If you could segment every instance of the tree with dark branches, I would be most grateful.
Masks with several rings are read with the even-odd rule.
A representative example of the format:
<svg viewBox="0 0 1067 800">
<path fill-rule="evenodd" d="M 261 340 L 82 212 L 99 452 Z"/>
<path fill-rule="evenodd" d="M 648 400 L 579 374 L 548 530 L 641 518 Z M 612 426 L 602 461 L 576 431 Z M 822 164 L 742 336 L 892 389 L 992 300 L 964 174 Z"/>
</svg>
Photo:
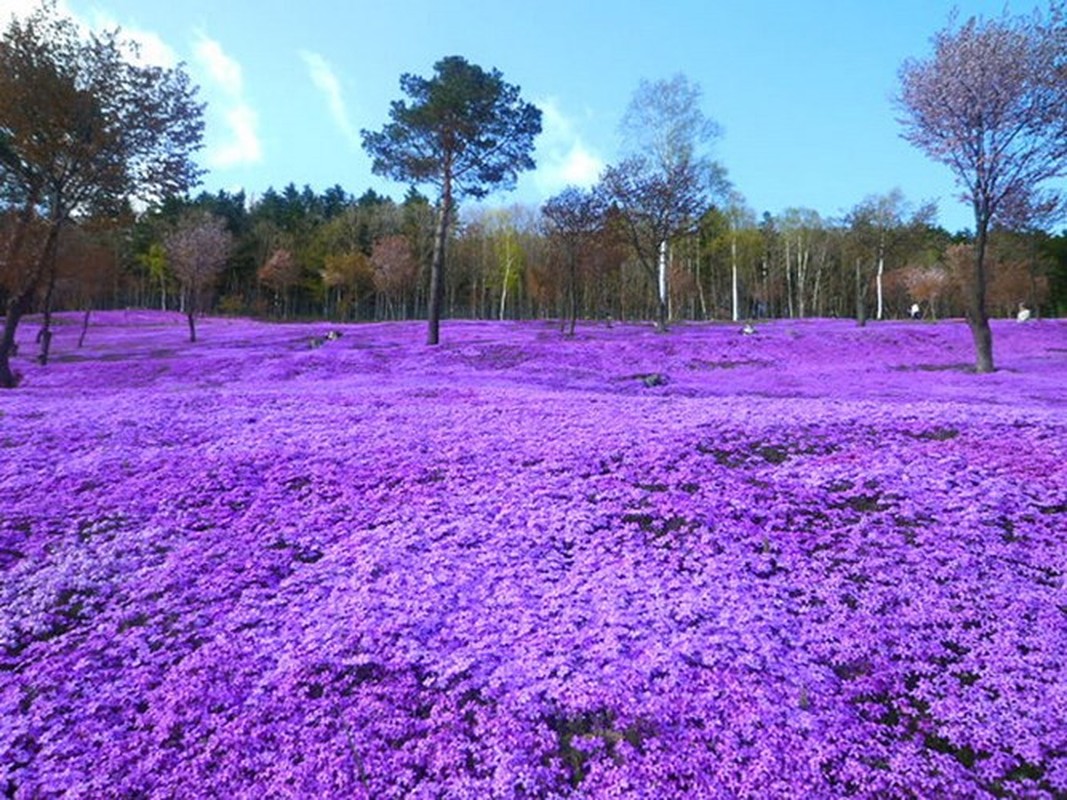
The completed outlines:
<svg viewBox="0 0 1067 800">
<path fill-rule="evenodd" d="M 197 339 L 195 319 L 200 310 L 203 297 L 212 287 L 226 263 L 233 245 L 233 238 L 222 218 L 200 210 L 193 210 L 185 214 L 174 229 L 165 234 L 163 243 L 168 261 L 184 292 L 184 304 L 190 335 L 190 342 L 195 343 Z"/>
<path fill-rule="evenodd" d="M 561 331 L 569 323 L 569 335 L 574 336 L 578 312 L 579 265 L 584 251 L 591 245 L 591 240 L 602 226 L 604 218 L 604 209 L 598 193 L 571 186 L 546 201 L 541 210 L 549 236 L 559 244 L 564 261 L 565 277 L 564 284 L 565 316 L 561 323 Z"/>
<path fill-rule="evenodd" d="M 719 134 L 718 126 L 704 115 L 699 105 L 701 97 L 700 87 L 680 74 L 669 80 L 641 83 L 624 115 L 622 128 L 630 154 L 620 163 L 605 170 L 600 185 L 605 201 L 620 212 L 638 261 L 658 288 L 657 329 L 666 330 L 669 315 L 667 275 L 668 248 L 670 239 L 694 229 L 713 196 L 724 195 L 728 186 L 723 167 L 707 155 L 706 148 Z"/>
</svg>

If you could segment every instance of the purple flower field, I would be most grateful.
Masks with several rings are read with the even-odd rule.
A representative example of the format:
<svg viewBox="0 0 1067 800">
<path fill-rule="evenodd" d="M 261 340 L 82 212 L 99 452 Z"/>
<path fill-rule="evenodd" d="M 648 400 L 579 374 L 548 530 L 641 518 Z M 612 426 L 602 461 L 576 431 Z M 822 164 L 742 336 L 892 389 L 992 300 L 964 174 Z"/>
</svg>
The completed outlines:
<svg viewBox="0 0 1067 800">
<path fill-rule="evenodd" d="M 239 798 L 1054 798 L 1067 794 L 1067 321 L 993 322 L 999 372 L 973 375 L 971 338 L 963 322 L 776 321 L 745 337 L 734 324 L 681 325 L 665 336 L 639 325 L 585 326 L 569 341 L 550 323 L 445 322 L 440 348 L 424 347 L 422 323 L 332 326 L 203 319 L 194 346 L 179 315 L 121 311 L 95 314 L 84 349 L 76 348 L 81 317 L 60 315 L 48 367 L 17 359 L 24 383 L 0 399 L 0 795 L 19 798 L 200 797 Z M 23 353 L 32 353 L 35 325 L 22 328 Z"/>
</svg>

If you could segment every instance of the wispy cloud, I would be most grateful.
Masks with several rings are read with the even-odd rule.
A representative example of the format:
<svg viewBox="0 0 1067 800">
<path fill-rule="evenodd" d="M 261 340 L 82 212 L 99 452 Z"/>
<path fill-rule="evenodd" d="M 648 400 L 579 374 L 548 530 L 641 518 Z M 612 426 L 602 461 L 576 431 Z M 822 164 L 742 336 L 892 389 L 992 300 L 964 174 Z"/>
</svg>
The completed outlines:
<svg viewBox="0 0 1067 800">
<path fill-rule="evenodd" d="M 227 54 L 219 42 L 200 32 L 194 50 L 196 61 L 205 73 L 217 98 L 217 104 L 220 108 L 216 116 L 212 111 L 212 103 L 208 108 L 210 131 L 210 117 L 214 115 L 224 128 L 226 134 L 219 140 L 208 143 L 207 160 L 210 166 L 218 168 L 228 168 L 261 162 L 263 157 L 262 146 L 258 132 L 258 115 L 245 96 L 241 64 Z"/>
<path fill-rule="evenodd" d="M 532 177 L 539 191 L 546 196 L 556 193 L 569 185 L 588 187 L 596 183 L 605 166 L 603 159 L 584 143 L 573 120 L 560 109 L 556 99 L 550 97 L 536 102 L 542 113 L 542 133 L 538 139 L 535 157 L 539 167 Z"/>
<path fill-rule="evenodd" d="M 324 97 L 331 117 L 338 128 L 348 141 L 355 146 L 360 145 L 360 136 L 352 123 L 344 99 L 340 80 L 329 63 L 320 54 L 308 51 L 301 51 L 300 55 L 308 69 L 312 83 Z"/>
<path fill-rule="evenodd" d="M 195 54 L 200 64 L 206 69 L 208 74 L 218 87 L 231 96 L 238 97 L 242 94 L 243 88 L 242 70 L 240 64 L 226 53 L 219 42 L 208 37 L 201 32 L 195 47 Z"/>
</svg>

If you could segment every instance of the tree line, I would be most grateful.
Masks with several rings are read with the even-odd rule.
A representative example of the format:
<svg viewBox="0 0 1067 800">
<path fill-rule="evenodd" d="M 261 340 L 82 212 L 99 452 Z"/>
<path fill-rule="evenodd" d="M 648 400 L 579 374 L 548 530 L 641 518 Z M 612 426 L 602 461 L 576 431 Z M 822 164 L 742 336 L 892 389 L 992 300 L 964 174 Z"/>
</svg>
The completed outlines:
<svg viewBox="0 0 1067 800">
<path fill-rule="evenodd" d="M 429 274 L 437 217 L 430 201 L 413 189 L 399 202 L 368 189 L 357 197 L 336 186 L 321 193 L 291 184 L 250 200 L 243 192 L 202 193 L 193 199 L 172 199 L 139 217 L 89 222 L 63 233 L 51 303 L 58 308 L 146 307 L 182 311 L 193 309 L 277 319 L 328 319 L 340 322 L 427 319 Z M 951 233 L 936 225 L 930 206 L 912 207 L 898 190 L 865 199 L 841 218 L 825 218 L 809 208 L 759 216 L 743 205 L 710 206 L 690 230 L 668 241 L 668 311 L 670 320 L 750 320 L 783 317 L 900 318 L 917 303 L 924 319 L 964 316 L 973 245 L 967 233 Z M 575 320 L 656 320 L 659 303 L 657 280 L 637 259 L 619 214 L 590 209 L 592 192 L 570 188 L 538 207 L 467 208 L 449 235 L 449 274 L 444 286 L 444 316 L 480 319 L 556 319 L 568 327 Z M 994 316 L 1014 316 L 1021 303 L 1039 315 L 1067 314 L 1067 232 L 1056 236 L 1037 231 L 994 230 L 990 238 L 989 308 Z M 206 287 L 184 281 L 166 244 L 184 220 L 199 216 L 217 219 L 229 239 L 227 254 Z"/>
</svg>

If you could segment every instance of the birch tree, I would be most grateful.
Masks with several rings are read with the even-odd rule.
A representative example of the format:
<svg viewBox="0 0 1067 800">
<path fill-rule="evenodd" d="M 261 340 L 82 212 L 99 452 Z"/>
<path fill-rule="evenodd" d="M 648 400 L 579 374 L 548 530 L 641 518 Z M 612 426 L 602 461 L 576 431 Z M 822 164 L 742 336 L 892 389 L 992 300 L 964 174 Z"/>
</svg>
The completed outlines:
<svg viewBox="0 0 1067 800">
<path fill-rule="evenodd" d="M 875 281 L 875 319 L 882 320 L 885 315 L 885 276 L 887 268 L 892 267 L 894 261 L 902 261 L 910 254 L 936 217 L 936 205 L 927 201 L 916 208 L 907 201 L 898 187 L 885 194 L 869 196 L 851 210 L 847 220 L 856 260 L 857 285 L 859 291 L 865 283 L 863 265 L 867 264 L 867 270 L 873 270 Z"/>
<path fill-rule="evenodd" d="M 665 331 L 668 321 L 668 263 L 670 238 L 690 232 L 714 197 L 724 192 L 727 186 L 724 168 L 709 156 L 710 145 L 720 134 L 717 124 L 705 115 L 700 106 L 702 92 L 700 86 L 679 73 L 671 79 L 653 82 L 641 81 L 620 124 L 627 155 L 619 164 L 606 169 L 600 183 L 606 200 L 620 211 L 637 259 L 657 288 L 657 328 Z"/>
<path fill-rule="evenodd" d="M 739 238 L 743 236 L 745 231 L 752 231 L 755 227 L 755 215 L 745 204 L 743 196 L 735 191 L 730 191 L 729 196 L 729 201 L 726 211 L 726 217 L 729 223 L 731 280 L 731 317 L 734 322 L 739 322 L 741 317 L 740 300 L 739 259 Z"/>
</svg>

